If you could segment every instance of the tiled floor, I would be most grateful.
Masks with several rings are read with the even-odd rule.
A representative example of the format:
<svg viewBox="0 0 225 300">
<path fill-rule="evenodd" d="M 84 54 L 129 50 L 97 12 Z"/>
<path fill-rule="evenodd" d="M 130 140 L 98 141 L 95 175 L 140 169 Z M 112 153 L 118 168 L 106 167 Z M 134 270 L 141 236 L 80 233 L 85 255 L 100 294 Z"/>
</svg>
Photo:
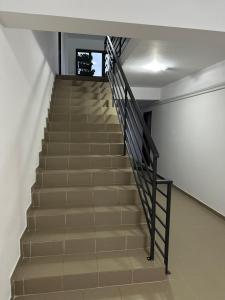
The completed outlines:
<svg viewBox="0 0 225 300">
<path fill-rule="evenodd" d="M 171 274 L 167 282 L 150 284 L 143 284 L 123 287 L 119 288 L 120 293 L 123 300 L 143 300 L 147 299 L 152 300 L 225 300 L 225 221 L 221 218 L 215 215 L 183 193 L 173 188 L 172 201 L 171 232 L 170 257 L 170 266 Z"/>
<path fill-rule="evenodd" d="M 172 273 L 167 281 L 155 283 L 150 283 L 127 285 L 119 287 L 112 287 L 84 290 L 86 291 L 75 291 L 52 293 L 52 294 L 29 297 L 29 300 L 92 300 L 190 300 L 225 300 L 225 221 L 221 218 L 213 214 L 208 210 L 178 190 L 173 189 L 172 206 L 171 240 L 170 253 L 170 268 Z M 26 297 L 21 297 L 20 300 L 26 300 Z"/>
</svg>

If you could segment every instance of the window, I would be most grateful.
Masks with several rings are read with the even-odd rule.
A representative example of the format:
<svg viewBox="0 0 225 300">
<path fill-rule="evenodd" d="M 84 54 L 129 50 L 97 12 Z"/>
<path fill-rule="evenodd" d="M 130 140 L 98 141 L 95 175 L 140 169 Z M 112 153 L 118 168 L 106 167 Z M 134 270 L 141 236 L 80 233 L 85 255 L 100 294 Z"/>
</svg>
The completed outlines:
<svg viewBox="0 0 225 300">
<path fill-rule="evenodd" d="M 77 49 L 76 52 L 76 66 L 75 73 L 76 75 L 87 76 L 91 76 L 100 77 L 105 76 L 105 52 L 103 51 L 91 50 L 81 49 Z"/>
</svg>

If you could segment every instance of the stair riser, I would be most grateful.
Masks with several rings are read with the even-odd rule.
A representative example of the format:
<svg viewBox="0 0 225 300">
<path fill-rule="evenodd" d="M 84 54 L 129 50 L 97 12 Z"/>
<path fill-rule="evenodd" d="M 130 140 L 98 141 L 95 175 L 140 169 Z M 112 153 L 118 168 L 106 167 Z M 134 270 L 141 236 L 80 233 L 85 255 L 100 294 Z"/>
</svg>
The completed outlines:
<svg viewBox="0 0 225 300">
<path fill-rule="evenodd" d="M 48 142 L 61 142 L 90 143 L 121 143 L 123 142 L 123 138 L 121 133 L 64 133 L 45 132 L 45 141 Z"/>
<path fill-rule="evenodd" d="M 75 114 L 71 113 L 71 114 L 50 113 L 49 116 L 48 120 L 51 121 L 67 121 L 79 123 L 90 124 L 92 123 L 97 124 L 119 124 L 118 117 L 115 115 L 107 114 L 109 115 L 95 114 Z"/>
<path fill-rule="evenodd" d="M 164 268 L 157 267 L 159 268 L 138 269 L 134 270 L 117 271 L 113 271 L 90 273 L 71 275 L 70 274 L 66 275 L 50 277 L 39 278 L 31 279 L 25 279 L 22 281 L 14 281 L 14 294 L 17 295 L 35 294 L 51 292 L 67 290 L 73 290 L 91 288 L 101 287 L 108 286 L 129 284 L 133 283 L 148 282 L 160 281 L 165 280 L 165 273 Z"/>
<path fill-rule="evenodd" d="M 51 106 L 78 106 L 82 107 L 85 106 L 89 107 L 96 106 L 105 107 L 103 106 L 111 107 L 112 105 L 112 101 L 109 99 L 102 100 L 98 99 L 91 98 L 85 99 L 76 98 L 72 99 L 64 97 L 54 97 L 51 102 Z"/>
<path fill-rule="evenodd" d="M 110 172 L 110 170 L 104 172 L 103 170 L 98 172 L 94 172 L 88 171 L 89 172 L 63 173 L 65 172 L 59 174 L 55 173 L 50 174 L 48 173 L 41 173 L 37 174 L 37 184 L 42 187 L 64 187 L 83 186 L 116 185 L 128 185 L 134 183 L 132 171 L 122 172 L 120 171 Z"/>
<path fill-rule="evenodd" d="M 82 86 L 73 86 L 57 87 L 57 85 L 54 89 L 54 93 L 66 93 L 68 94 L 76 92 L 84 94 L 87 93 L 110 93 L 110 91 L 111 91 L 109 86 L 101 86 L 103 87 L 97 86 Z"/>
<path fill-rule="evenodd" d="M 116 112 L 114 108 L 105 107 L 97 106 L 88 107 L 84 106 L 83 107 L 79 106 L 71 106 L 55 105 L 57 106 L 52 106 L 50 110 L 50 114 L 69 114 L 80 115 L 84 114 L 105 115 L 116 115 Z"/>
<path fill-rule="evenodd" d="M 82 93 L 84 92 L 68 91 L 64 90 L 66 91 L 59 91 L 53 92 L 53 98 L 59 98 L 57 97 L 66 98 L 75 98 L 86 99 L 93 98 L 102 100 L 105 99 L 111 99 L 111 97 L 110 93 L 106 92 L 94 93 L 90 92 Z"/>
<path fill-rule="evenodd" d="M 99 238 L 89 238 L 83 239 L 81 238 L 52 241 L 36 242 L 30 241 L 22 243 L 22 249 L 23 257 L 33 257 L 42 256 L 61 255 L 80 254 L 89 253 L 98 253 L 108 251 L 120 251 L 138 249 L 144 249 L 149 248 L 149 241 L 145 235 L 127 236 L 122 236 Z"/>
<path fill-rule="evenodd" d="M 54 87 L 56 89 L 67 89 L 73 88 L 71 89 L 82 88 L 109 88 L 109 83 L 107 82 L 101 82 L 83 81 L 63 80 L 58 80 L 58 78 L 55 82 Z"/>
<path fill-rule="evenodd" d="M 56 208 L 62 208 L 85 207 L 91 207 L 110 206 L 131 205 L 139 201 L 138 199 L 137 190 L 125 190 L 117 188 L 118 189 L 105 189 L 101 187 L 101 188 L 90 190 L 91 189 L 76 190 L 66 191 L 68 190 L 54 191 L 34 191 L 32 194 L 32 207 L 35 208 L 49 209 Z"/>
<path fill-rule="evenodd" d="M 123 144 L 96 144 L 92 144 L 84 143 L 86 144 L 79 143 L 75 144 L 63 143 L 44 143 L 43 146 L 43 154 L 54 155 L 122 155 L 123 151 Z"/>
<path fill-rule="evenodd" d="M 129 161 L 128 157 L 124 157 L 120 156 L 116 157 L 101 157 L 103 156 L 97 157 L 98 156 L 90 157 L 81 156 L 75 157 L 63 157 L 57 156 L 59 157 L 40 157 L 40 168 L 48 170 L 73 169 L 77 170 L 80 169 L 99 169 L 122 168 L 126 168 L 130 167 Z"/>
<path fill-rule="evenodd" d="M 47 129 L 51 131 L 66 131 L 83 132 L 121 132 L 121 128 L 119 124 L 82 124 L 70 122 L 48 122 Z"/>
<path fill-rule="evenodd" d="M 101 213 L 92 211 L 85 213 L 68 213 L 57 215 L 31 216 L 28 215 L 27 219 L 28 227 L 28 231 L 42 231 L 54 230 L 58 229 L 62 230 L 71 228 L 82 229 L 88 228 L 96 226 L 115 226 L 126 225 L 145 224 L 145 218 L 143 214 L 139 211 L 134 211 L 124 210 L 120 209 L 122 210 L 103 212 Z"/>
</svg>

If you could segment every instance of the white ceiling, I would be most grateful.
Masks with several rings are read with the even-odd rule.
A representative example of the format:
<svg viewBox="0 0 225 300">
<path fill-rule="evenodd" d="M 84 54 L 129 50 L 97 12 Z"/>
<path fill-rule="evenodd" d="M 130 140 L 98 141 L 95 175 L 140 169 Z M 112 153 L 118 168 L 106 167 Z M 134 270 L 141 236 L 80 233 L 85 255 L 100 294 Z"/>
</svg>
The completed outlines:
<svg viewBox="0 0 225 300">
<path fill-rule="evenodd" d="M 211 34 L 203 39 L 202 36 L 199 36 L 199 41 L 196 37 L 192 40 L 190 35 L 188 39 L 179 37 L 179 39 L 168 40 L 140 40 L 136 39 L 131 40 L 127 50 L 127 55 L 122 58 L 124 70 L 131 86 L 142 86 L 161 87 L 216 63 L 225 60 L 225 36 L 221 39 L 221 35 L 213 34 Z M 145 69 L 146 64 L 151 63 L 154 59 L 168 66 L 167 70 L 163 72 L 155 73 Z"/>
</svg>

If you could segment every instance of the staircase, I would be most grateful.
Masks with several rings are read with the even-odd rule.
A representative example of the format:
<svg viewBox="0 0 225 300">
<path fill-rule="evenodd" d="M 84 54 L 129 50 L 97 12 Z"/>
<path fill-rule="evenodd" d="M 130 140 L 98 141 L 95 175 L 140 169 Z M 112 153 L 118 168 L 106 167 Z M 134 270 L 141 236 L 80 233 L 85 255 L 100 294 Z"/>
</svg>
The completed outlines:
<svg viewBox="0 0 225 300">
<path fill-rule="evenodd" d="M 159 281 L 165 278 L 164 266 L 156 258 L 153 262 L 147 261 L 149 241 L 147 228 L 129 162 L 128 157 L 123 155 L 123 140 L 121 130 L 115 110 L 111 104 L 111 93 L 107 82 L 100 82 L 56 79 L 40 159 L 40 164 L 37 170 L 37 179 L 32 191 L 32 204 L 27 213 L 27 228 L 21 239 L 21 258 L 12 277 L 12 295 L 18 299 L 67 299 L 62 291 L 73 290 L 85 290 L 91 288 L 146 282 Z M 72 297 L 68 299 L 79 299 Z"/>
</svg>

